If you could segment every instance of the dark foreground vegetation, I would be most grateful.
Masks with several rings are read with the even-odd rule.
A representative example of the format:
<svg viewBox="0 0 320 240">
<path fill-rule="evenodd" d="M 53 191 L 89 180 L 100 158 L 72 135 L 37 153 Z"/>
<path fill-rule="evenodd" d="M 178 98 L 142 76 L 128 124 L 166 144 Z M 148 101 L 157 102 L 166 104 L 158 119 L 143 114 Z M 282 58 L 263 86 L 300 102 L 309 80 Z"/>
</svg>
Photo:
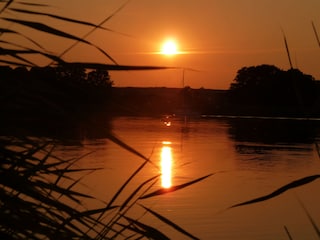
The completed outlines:
<svg viewBox="0 0 320 240">
<path fill-rule="evenodd" d="M 273 66 L 263 65 L 255 67 L 245 67 L 239 71 L 231 88 L 227 91 L 185 88 L 181 89 L 153 88 L 113 88 L 108 70 L 140 70 L 165 69 L 165 67 L 143 66 L 126 66 L 120 65 L 100 47 L 86 40 L 87 36 L 97 29 L 109 31 L 102 26 L 120 11 L 130 1 L 127 1 L 97 25 L 91 23 L 54 14 L 50 5 L 40 4 L 36 1 L 25 2 L 19 1 L 1 1 L 0 15 L 2 20 L 7 22 L 9 27 L 0 29 L 0 36 L 11 34 L 19 37 L 8 40 L 1 40 L 0 62 L 6 65 L 0 67 L 0 187 L 0 239 L 170 239 L 167 235 L 153 227 L 153 222 L 145 222 L 140 218 L 130 216 L 138 208 L 159 222 L 179 232 L 185 238 L 198 239 L 193 235 L 157 212 L 143 205 L 143 200 L 182 189 L 207 178 L 210 174 L 171 188 L 167 190 L 162 189 L 150 190 L 159 179 L 159 175 L 147 179 L 123 197 L 125 191 L 135 177 L 150 161 L 137 150 L 132 148 L 115 136 L 109 124 L 109 118 L 118 115 L 141 115 L 158 116 L 164 114 L 206 114 L 284 116 L 306 117 L 319 116 L 319 84 L 310 76 L 306 75 L 295 69 L 284 71 Z M 79 191 L 75 188 L 87 174 L 99 169 L 78 169 L 75 165 L 78 159 L 61 159 L 54 154 L 55 144 L 63 139 L 87 137 L 92 135 L 108 139 L 142 160 L 141 166 L 137 169 L 133 169 L 132 173 L 117 192 L 110 199 L 102 201 Z M 80 42 L 102 53 L 111 64 L 81 63 L 66 63 L 62 56 Z M 22 26 L 46 35 L 48 41 L 53 41 L 48 37 L 53 35 L 74 42 L 71 46 L 60 54 L 53 55 L 21 29 L 15 26 Z M 269 194 L 234 205 L 230 208 L 261 202 L 277 196 L 288 190 L 311 182 L 318 179 L 320 175 L 312 175 L 289 183 Z M 93 28 L 82 37 L 64 31 L 63 27 L 65 23 Z M 28 57 L 33 54 L 46 58 L 52 63 L 46 67 L 40 68 Z M 100 202 L 101 208 L 89 209 L 83 204 L 86 200 Z M 59 29 L 46 25 L 48 17 L 59 21 Z M 319 229 L 306 211 L 309 220 L 320 238 Z M 18 41 L 20 36 L 30 43 L 25 45 Z M 38 17 L 38 22 L 34 22 L 34 16 Z"/>
</svg>

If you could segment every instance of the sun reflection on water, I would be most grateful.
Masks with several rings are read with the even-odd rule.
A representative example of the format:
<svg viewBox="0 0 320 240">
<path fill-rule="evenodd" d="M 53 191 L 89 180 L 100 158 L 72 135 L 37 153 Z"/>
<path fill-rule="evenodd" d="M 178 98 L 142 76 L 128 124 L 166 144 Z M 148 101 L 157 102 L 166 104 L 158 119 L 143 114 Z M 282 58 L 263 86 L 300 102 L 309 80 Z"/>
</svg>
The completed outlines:
<svg viewBox="0 0 320 240">
<path fill-rule="evenodd" d="M 163 188 L 170 188 L 172 185 L 172 163 L 173 159 L 172 158 L 172 150 L 171 145 L 170 147 L 171 142 L 165 141 L 162 142 L 163 145 L 161 151 L 161 184 Z"/>
</svg>

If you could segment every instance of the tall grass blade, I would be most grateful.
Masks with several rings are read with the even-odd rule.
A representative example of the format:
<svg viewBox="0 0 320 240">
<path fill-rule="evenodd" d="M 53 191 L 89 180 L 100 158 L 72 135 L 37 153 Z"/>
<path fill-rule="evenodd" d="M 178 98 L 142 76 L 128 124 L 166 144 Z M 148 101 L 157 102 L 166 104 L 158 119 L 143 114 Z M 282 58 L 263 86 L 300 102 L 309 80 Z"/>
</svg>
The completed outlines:
<svg viewBox="0 0 320 240">
<path fill-rule="evenodd" d="M 317 30 L 315 26 L 313 21 L 310 23 L 312 23 L 312 27 L 315 34 L 316 39 L 319 47 L 320 47 L 320 41 L 319 36 L 317 32 Z"/>
<path fill-rule="evenodd" d="M 317 235 L 320 240 L 320 230 L 319 228 L 312 217 L 309 212 L 304 205 L 302 201 L 298 199 L 299 202 L 301 206 L 305 212 L 308 218 L 314 229 L 317 234 Z"/>
<path fill-rule="evenodd" d="M 96 26 L 101 26 L 106 22 L 109 20 L 125 7 L 129 2 L 131 0 L 128 0 L 123 4 L 115 11 L 101 22 Z M 78 41 L 76 42 L 62 52 L 59 56 L 60 58 L 68 52 L 77 45 L 80 41 Z M 97 28 L 98 27 L 95 27 L 82 37 L 82 39 L 85 39 L 94 32 Z M 113 62 L 116 64 L 117 64 L 114 60 Z"/>
<path fill-rule="evenodd" d="M 32 6 L 45 7 L 49 7 L 50 5 L 45 4 L 31 3 L 19 1 L 18 3 L 17 1 L 18 4 Z"/>
<path fill-rule="evenodd" d="M 65 63 L 64 60 L 63 60 L 59 57 L 58 56 L 43 52 L 37 52 L 40 54 L 52 60 L 58 64 L 62 65 L 63 64 Z"/>
<path fill-rule="evenodd" d="M 1 172 L 0 180 L 0 184 L 2 184 L 23 194 L 46 204 L 53 206 L 66 212 L 70 214 L 77 213 L 77 211 L 70 207 L 60 202 L 58 202 L 54 200 L 43 195 L 42 192 L 37 189 L 33 186 L 27 186 L 31 183 L 25 179 L 17 174 L 11 171 L 9 172 Z M 10 178 L 16 180 L 13 182 L 9 182 Z"/>
<path fill-rule="evenodd" d="M 8 55 L 16 59 L 29 64 L 33 66 L 35 66 L 35 64 L 28 60 L 22 57 L 17 55 L 18 54 L 29 54 L 36 53 L 36 51 L 30 50 L 19 50 L 5 49 L 0 47 L 0 55 Z"/>
<path fill-rule="evenodd" d="M 39 31 L 55 35 L 61 37 L 67 38 L 73 40 L 75 40 L 91 45 L 89 42 L 80 38 L 70 34 L 51 27 L 42 23 L 30 21 L 15 19 L 9 18 L 5 18 L 5 17 L 1 19 L 3 19 L 7 21 L 12 22 L 25 26 L 32 28 Z"/>
<path fill-rule="evenodd" d="M 131 0 L 128 0 L 126 1 L 117 9 L 110 15 L 102 21 L 99 25 L 100 26 L 107 22 L 108 21 L 112 18 L 123 9 L 126 7 Z"/>
<path fill-rule="evenodd" d="M 80 201 L 72 196 L 80 196 L 80 197 L 93 199 L 93 197 L 92 196 L 68 189 L 63 188 L 56 185 L 57 184 L 52 184 L 40 181 L 34 181 L 33 184 L 34 187 L 38 187 L 42 189 L 46 189 L 55 191 L 55 193 L 60 193 L 65 196 L 68 197 L 74 201 L 78 203 L 80 203 Z"/>
<path fill-rule="evenodd" d="M 0 14 L 8 8 L 13 2 L 13 0 L 8 0 L 5 6 L 1 9 L 0 10 Z"/>
<path fill-rule="evenodd" d="M 36 51 L 28 50 L 16 50 L 10 49 L 0 48 L 0 55 L 6 55 L 15 56 L 17 54 L 29 54 L 36 53 Z"/>
<path fill-rule="evenodd" d="M 311 175 L 313 176 L 308 176 L 294 181 L 278 189 L 270 194 L 260 197 L 234 205 L 228 208 L 232 208 L 246 205 L 260 202 L 268 200 L 277 196 L 291 189 L 299 187 L 309 183 L 319 178 L 320 178 L 320 175 Z"/>
<path fill-rule="evenodd" d="M 128 217 L 124 216 L 132 225 L 136 227 L 131 229 L 140 233 L 139 229 L 143 231 L 144 236 L 155 240 L 167 240 L 171 239 L 169 238 L 161 232 L 158 230 L 150 226 L 138 221 Z"/>
<path fill-rule="evenodd" d="M 144 189 L 143 193 L 140 195 L 142 195 L 148 191 L 151 187 L 153 187 L 156 182 L 157 182 L 160 175 L 158 175 L 150 179 L 139 185 L 134 194 L 132 194 L 130 195 L 133 196 L 128 198 L 131 200 L 126 202 L 126 204 L 122 204 L 123 208 L 125 207 L 127 208 L 123 211 L 119 210 L 122 212 L 111 222 L 113 223 L 108 226 L 110 228 L 112 228 L 114 224 L 119 222 L 123 215 L 124 217 L 130 209 L 134 207 L 139 198 L 137 198 L 132 201 L 133 197 L 135 195 L 140 191 L 142 187 L 144 187 L 147 183 L 152 182 L 152 183 L 148 185 L 146 189 Z M 125 228 L 116 233 L 115 235 L 110 238 L 114 239 L 118 239 L 117 238 L 123 231 L 125 231 Z M 131 201 L 130 205 L 129 203 Z M 145 163 L 147 163 L 146 161 Z"/>
<path fill-rule="evenodd" d="M 113 210 L 117 208 L 119 208 L 119 206 L 110 206 L 112 207 L 104 208 L 96 209 L 84 211 L 85 212 L 81 212 L 75 215 L 74 214 L 74 218 L 82 217 L 86 217 L 97 214 L 99 213 L 108 211 Z"/>
<path fill-rule="evenodd" d="M 128 240 L 133 239 L 137 240 L 144 239 L 145 237 L 145 231 L 141 229 L 140 229 L 133 225 L 133 223 L 125 224 L 121 223 L 117 223 L 117 225 L 122 227 L 123 229 L 123 231 L 117 231 L 117 236 L 121 235 L 122 232 L 126 230 L 130 231 L 133 233 L 128 237 L 124 239 Z M 105 238 L 98 238 L 100 239 L 95 239 L 98 240 L 103 239 Z M 109 238 L 112 239 L 117 239 L 115 238 Z M 150 238 L 148 239 L 152 239 L 154 238 Z"/>
<path fill-rule="evenodd" d="M 213 175 L 214 174 L 210 174 L 205 176 L 204 176 L 189 182 L 179 185 L 173 186 L 168 189 L 166 189 L 162 188 L 150 193 L 143 196 L 138 199 L 144 199 L 156 196 L 161 195 L 179 190 L 189 186 L 205 179 Z"/>
<path fill-rule="evenodd" d="M 287 54 L 290 66 L 291 69 L 293 69 L 293 67 L 292 63 L 289 49 L 286 37 L 284 31 L 282 30 L 284 41 Z"/>
<path fill-rule="evenodd" d="M 8 44 L 14 46 L 19 47 L 24 49 L 25 52 L 24 53 L 23 50 L 21 50 L 22 52 L 19 52 L 19 54 L 33 54 L 33 53 L 42 55 L 46 57 L 61 65 L 65 63 L 62 59 L 54 55 L 49 53 L 36 50 L 28 48 L 25 47 L 18 44 L 14 44 L 14 43 L 1 40 L 0 41 L 0 42 Z M 8 61 L 8 63 L 14 65 L 29 66 L 31 65 L 25 65 L 24 65 L 20 63 L 16 62 L 12 62 Z M 1 61 L 6 62 L 6 60 L 0 60 Z M 31 64 L 32 67 L 33 66 L 35 66 L 35 64 Z M 28 59 L 27 62 L 30 62 Z M 18 50 L 13 50 L 16 51 Z M 0 50 L 1 52 L 1 48 Z"/>
<path fill-rule="evenodd" d="M 113 134 L 110 134 L 106 137 L 110 140 L 124 149 L 125 149 L 130 152 L 139 157 L 151 163 L 149 159 L 145 156 L 127 144 L 121 140 Z"/>
<path fill-rule="evenodd" d="M 289 239 L 289 240 L 293 240 L 293 239 L 289 231 L 285 225 L 284 227 L 285 231 Z"/>
<path fill-rule="evenodd" d="M 28 40 L 40 48 L 44 50 L 45 50 L 39 43 L 28 37 L 23 34 L 20 33 L 13 30 L 2 28 L 0 28 L 0 35 L 2 35 L 4 33 L 10 33 L 17 34 Z"/>
<path fill-rule="evenodd" d="M 113 63 L 117 64 L 115 60 L 101 48 L 83 39 L 78 37 L 51 27 L 42 23 L 29 21 L 15 19 L 9 18 L 1 18 L 7 21 L 12 22 L 25 26 L 32 28 L 36 30 L 54 35 L 61 37 L 66 38 L 80 42 L 85 43 L 96 48 L 97 49 L 110 59 Z"/>
<path fill-rule="evenodd" d="M 11 61 L 0 59 L 0 62 L 3 63 L 15 66 L 30 67 L 35 66 L 33 65 L 20 63 L 12 61 Z"/>
<path fill-rule="evenodd" d="M 126 215 L 129 210 L 133 207 L 134 207 L 136 203 L 139 199 L 137 198 L 138 199 L 133 199 L 135 200 L 131 202 L 129 206 L 129 200 L 128 203 L 127 202 L 126 206 L 123 204 L 126 208 L 125 211 L 122 211 L 121 214 L 117 215 L 119 216 L 113 220 L 113 223 L 108 227 L 111 227 L 120 220 L 122 216 Z M 142 195 L 146 192 L 152 187 L 154 186 L 154 184 L 158 181 L 158 177 L 161 175 L 154 177 L 155 178 L 150 181 L 155 180 L 143 191 Z M 122 230 L 118 232 L 113 236 L 112 235 L 112 239 L 116 239 L 118 235 L 122 233 L 125 229 L 122 229 Z M 149 180 L 148 182 L 150 182 Z M 143 185 L 145 185 L 144 183 Z"/>
<path fill-rule="evenodd" d="M 73 19 L 61 16 L 48 13 L 41 12 L 37 11 L 32 11 L 23 9 L 13 8 L 9 8 L 11 11 L 28 14 L 34 15 L 38 15 L 45 16 L 61 20 L 66 22 L 70 22 L 87 26 L 100 28 L 105 30 L 109 30 L 103 27 L 99 26 L 98 26 L 92 23 L 84 21 Z"/>
<path fill-rule="evenodd" d="M 61 162 L 61 164 L 63 164 L 70 163 L 67 165 L 63 167 L 65 168 L 55 170 L 51 170 L 50 173 L 55 172 L 57 176 L 57 179 L 55 180 L 55 184 L 58 184 L 61 179 L 66 177 L 65 173 L 67 173 L 68 172 L 70 167 L 71 167 L 77 162 L 84 157 L 90 154 L 92 152 L 88 152 L 90 153 L 85 154 L 78 158 L 74 159 L 66 160 Z M 86 169 L 90 171 L 93 169 Z M 73 182 L 75 183 L 78 181 Z M 84 174 L 83 177 L 85 176 Z"/>
<path fill-rule="evenodd" d="M 156 179 L 161 175 L 157 175 L 153 177 L 149 179 L 148 179 L 139 185 L 129 196 L 123 203 L 120 208 L 120 212 L 121 211 L 127 206 L 128 206 L 128 204 L 134 197 L 142 188 L 144 186 L 155 179 Z"/>
<path fill-rule="evenodd" d="M 79 62 L 71 62 L 67 63 L 62 64 L 67 67 L 71 66 L 72 67 L 77 67 L 91 69 L 100 69 L 104 70 L 121 71 L 137 71 L 156 70 L 173 69 L 177 69 L 177 67 L 154 66 L 145 66 L 137 65 L 139 66 L 129 65 L 119 65 L 105 64 L 99 63 Z"/>
<path fill-rule="evenodd" d="M 111 206 L 123 191 L 126 187 L 131 181 L 144 167 L 148 162 L 149 161 L 144 161 L 139 167 L 139 168 L 134 171 L 134 172 L 125 182 L 118 190 L 110 201 L 107 206 L 107 208 Z"/>
<path fill-rule="evenodd" d="M 172 227 L 181 233 L 193 239 L 200 239 L 189 233 L 179 226 L 163 216 L 156 212 L 142 205 L 141 205 L 143 208 L 156 217 L 162 221 L 166 224 Z"/>
<path fill-rule="evenodd" d="M 135 150 L 113 135 L 108 136 L 110 137 L 109 139 L 120 146 L 122 146 L 130 152 L 137 155 L 137 156 L 141 157 L 145 160 L 131 175 L 117 191 L 107 205 L 106 208 L 110 208 L 116 200 L 136 175 L 141 171 L 150 160 Z M 97 219 L 99 220 L 102 216 L 103 216 L 104 212 L 102 212 Z"/>
</svg>

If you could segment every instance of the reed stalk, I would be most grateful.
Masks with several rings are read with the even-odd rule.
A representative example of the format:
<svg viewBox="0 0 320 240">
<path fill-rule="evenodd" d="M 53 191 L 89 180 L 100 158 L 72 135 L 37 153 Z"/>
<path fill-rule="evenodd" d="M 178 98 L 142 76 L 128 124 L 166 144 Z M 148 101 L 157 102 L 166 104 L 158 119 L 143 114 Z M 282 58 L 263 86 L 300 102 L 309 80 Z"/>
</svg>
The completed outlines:
<svg viewBox="0 0 320 240">
<path fill-rule="evenodd" d="M 129 213 L 138 208 L 148 214 L 155 216 L 161 222 L 166 224 L 186 237 L 193 239 L 198 239 L 171 221 L 152 210 L 143 206 L 142 202 L 144 198 L 149 198 L 177 191 L 205 179 L 208 175 L 175 187 L 170 190 L 149 192 L 158 180 L 158 175 L 144 181 L 121 201 L 119 197 L 125 194 L 132 181 L 147 164 L 153 164 L 149 159 L 114 135 L 111 131 L 107 129 L 106 138 L 120 146 L 123 151 L 128 151 L 144 162 L 131 174 L 109 201 L 102 201 L 93 196 L 83 193 L 76 189 L 86 175 L 90 174 L 101 169 L 77 168 L 76 164 L 80 158 L 72 159 L 62 159 L 55 155 L 55 147 L 57 143 L 54 138 L 33 137 L 29 135 L 7 136 L 0 136 L 0 239 L 128 239 L 133 236 L 137 239 L 169 239 L 166 235 L 141 219 L 133 218 Z M 27 2 L 9 0 L 0 2 L 0 20 L 8 23 L 10 27 L 0 27 L 0 37 L 10 34 L 25 38 L 29 42 L 22 44 L 17 42 L 15 37 L 12 41 L 0 40 L 0 62 L 7 65 L 22 67 L 37 67 L 30 57 L 35 54 L 46 58 L 51 61 L 50 65 L 58 66 L 67 69 L 83 69 L 110 70 L 127 71 L 168 69 L 168 67 L 156 66 L 131 66 L 118 64 L 106 50 L 85 39 L 97 29 L 118 33 L 102 26 L 126 6 L 130 1 L 125 1 L 118 9 L 97 24 L 54 14 L 47 10 L 52 6 L 45 4 L 40 4 L 35 1 Z M 62 56 L 79 43 L 83 43 L 102 53 L 110 63 L 80 62 L 66 62 Z M 13 26 L 22 26 L 47 35 L 49 41 L 51 36 L 73 41 L 72 45 L 57 55 L 47 51 L 45 46 L 40 45 L 37 41 L 21 30 L 15 30 Z M 89 32 L 81 37 L 67 32 L 62 28 L 65 22 L 73 24 L 92 28 Z M 47 21 L 32 21 L 33 16 L 44 18 L 53 18 L 61 23 L 58 28 L 45 23 Z M 87 201 L 93 201 L 104 207 L 93 209 L 86 209 L 84 203 Z M 16 17 L 7 17 L 6 13 Z M 34 117 L 30 111 L 29 116 Z"/>
</svg>

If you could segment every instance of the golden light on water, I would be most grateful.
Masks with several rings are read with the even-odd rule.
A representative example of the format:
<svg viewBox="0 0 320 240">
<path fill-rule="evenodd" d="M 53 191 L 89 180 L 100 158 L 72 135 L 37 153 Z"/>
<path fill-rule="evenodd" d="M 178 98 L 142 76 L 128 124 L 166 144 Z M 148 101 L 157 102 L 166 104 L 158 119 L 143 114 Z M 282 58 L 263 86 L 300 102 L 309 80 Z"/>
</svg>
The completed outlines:
<svg viewBox="0 0 320 240">
<path fill-rule="evenodd" d="M 161 184 L 163 188 L 170 188 L 172 185 L 172 167 L 173 163 L 172 154 L 172 150 L 170 146 L 171 142 L 163 142 L 163 145 L 161 151 Z"/>
</svg>

